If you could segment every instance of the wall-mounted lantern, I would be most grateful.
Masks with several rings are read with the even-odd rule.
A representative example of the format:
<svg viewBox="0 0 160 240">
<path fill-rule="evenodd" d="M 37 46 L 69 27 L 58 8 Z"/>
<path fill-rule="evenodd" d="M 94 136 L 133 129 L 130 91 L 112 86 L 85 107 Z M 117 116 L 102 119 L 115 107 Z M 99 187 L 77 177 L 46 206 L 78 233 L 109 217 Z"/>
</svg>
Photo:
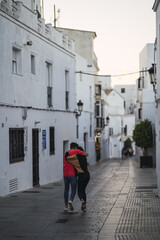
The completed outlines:
<svg viewBox="0 0 160 240">
<path fill-rule="evenodd" d="M 83 103 L 80 99 L 79 102 L 77 104 L 78 108 L 78 112 L 76 112 L 76 118 L 78 118 L 81 114 L 81 113 L 83 110 Z"/>
<path fill-rule="evenodd" d="M 150 83 L 152 84 L 156 84 L 156 65 L 154 64 L 152 64 L 152 67 L 148 70 L 150 77 Z"/>
<path fill-rule="evenodd" d="M 110 119 L 107 115 L 106 119 L 106 123 L 105 126 L 108 126 Z"/>
</svg>

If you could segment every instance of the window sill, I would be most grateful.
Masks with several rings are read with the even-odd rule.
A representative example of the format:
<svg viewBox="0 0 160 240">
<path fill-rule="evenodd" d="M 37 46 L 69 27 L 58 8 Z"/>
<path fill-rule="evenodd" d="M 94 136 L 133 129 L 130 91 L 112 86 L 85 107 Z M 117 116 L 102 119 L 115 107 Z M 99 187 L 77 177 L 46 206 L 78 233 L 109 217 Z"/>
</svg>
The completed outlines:
<svg viewBox="0 0 160 240">
<path fill-rule="evenodd" d="M 21 159 L 11 160 L 10 159 L 10 164 L 12 164 L 20 162 L 24 162 L 24 158 L 19 158 Z"/>
<path fill-rule="evenodd" d="M 20 73 L 16 73 L 12 72 L 12 74 L 19 76 L 23 77 L 21 76 L 24 76 Z"/>
</svg>

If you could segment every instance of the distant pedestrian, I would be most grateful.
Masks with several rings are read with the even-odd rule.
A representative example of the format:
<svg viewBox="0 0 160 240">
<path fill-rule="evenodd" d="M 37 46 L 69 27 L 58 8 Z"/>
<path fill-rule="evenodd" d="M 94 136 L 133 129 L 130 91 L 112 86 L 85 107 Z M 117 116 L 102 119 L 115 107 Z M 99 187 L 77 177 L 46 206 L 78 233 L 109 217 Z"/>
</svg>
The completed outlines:
<svg viewBox="0 0 160 240">
<path fill-rule="evenodd" d="M 87 210 L 86 205 L 86 193 L 85 191 L 88 183 L 90 179 L 90 176 L 87 165 L 87 160 L 86 156 L 79 154 L 78 154 L 71 156 L 67 157 L 67 161 L 73 164 L 76 169 L 77 174 L 78 178 L 78 195 L 82 205 L 81 204 L 81 209 L 82 211 L 86 211 Z M 79 147 L 78 148 L 79 150 L 84 151 L 83 148 Z"/>
<path fill-rule="evenodd" d="M 73 202 L 76 192 L 77 178 L 75 174 L 75 170 L 74 166 L 70 163 L 66 161 L 66 157 L 69 156 L 75 155 L 77 154 L 87 156 L 89 155 L 83 151 L 81 151 L 77 149 L 78 145 L 77 143 L 73 142 L 70 145 L 70 150 L 65 153 L 64 158 L 63 170 L 64 178 L 64 199 L 65 205 L 64 210 L 67 211 L 68 211 L 68 204 L 71 211 L 75 210 L 74 209 L 73 204 Z M 69 192 L 71 186 L 71 193 L 69 198 Z"/>
</svg>

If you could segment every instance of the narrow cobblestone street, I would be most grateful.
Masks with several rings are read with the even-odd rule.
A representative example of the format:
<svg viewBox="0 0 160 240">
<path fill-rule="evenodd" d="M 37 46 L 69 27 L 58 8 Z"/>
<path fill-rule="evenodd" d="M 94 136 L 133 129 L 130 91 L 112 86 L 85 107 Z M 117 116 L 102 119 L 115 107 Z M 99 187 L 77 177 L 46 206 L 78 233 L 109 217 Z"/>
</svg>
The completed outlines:
<svg viewBox="0 0 160 240">
<path fill-rule="evenodd" d="M 30 240 L 34 239 L 43 240 L 83 240 L 101 240 L 105 239 L 110 240 L 130 240 L 134 239 L 143 240 L 160 240 L 160 198 L 157 197 L 156 174 L 155 169 L 149 168 L 140 168 L 134 158 L 124 160 L 114 159 L 100 162 L 90 168 L 91 179 L 87 188 L 87 194 L 88 200 L 86 213 L 82 213 L 80 209 L 80 200 L 76 197 L 74 202 L 75 212 L 64 213 L 63 208 L 63 181 L 35 188 L 18 193 L 9 195 L 0 199 L 0 239 L 5 240 L 26 239 Z"/>
</svg>

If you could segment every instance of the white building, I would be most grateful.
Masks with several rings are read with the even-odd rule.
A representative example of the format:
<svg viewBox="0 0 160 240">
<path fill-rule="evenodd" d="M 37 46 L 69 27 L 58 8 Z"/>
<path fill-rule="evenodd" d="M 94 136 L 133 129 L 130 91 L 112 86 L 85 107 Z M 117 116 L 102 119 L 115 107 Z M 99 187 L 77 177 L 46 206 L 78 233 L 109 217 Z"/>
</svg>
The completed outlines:
<svg viewBox="0 0 160 240">
<path fill-rule="evenodd" d="M 63 173 L 63 155 L 64 151 L 68 150 L 70 142 L 76 141 L 76 123 L 75 110 L 76 106 L 75 77 L 75 59 L 74 44 L 72 40 L 62 36 L 62 34 L 50 25 L 45 25 L 44 19 L 40 18 L 40 15 L 32 9 L 31 1 L 16 2 L 11 0 L 2 0 L 0 7 L 0 57 L 1 61 L 0 68 L 0 143 L 0 197 L 15 191 L 19 191 L 30 188 L 34 185 L 39 184 L 41 185 L 62 179 Z"/>
<path fill-rule="evenodd" d="M 157 87 L 156 85 L 157 90 L 156 97 L 156 166 L 157 174 L 158 192 L 159 197 L 160 195 L 160 100 L 159 102 L 160 98 L 160 28 L 159 30 L 160 22 L 160 0 L 155 0 L 153 7 L 154 12 L 155 10 L 156 16 L 156 37 L 157 41 L 156 48 L 156 79 Z"/>
<path fill-rule="evenodd" d="M 97 152 L 97 159 L 98 157 L 102 160 L 104 160 L 110 157 L 109 152 L 109 122 L 108 103 L 106 99 L 106 93 L 105 95 L 106 89 L 111 89 L 111 76 L 109 75 L 107 76 L 99 76 L 96 82 L 95 89 L 95 97 L 96 103 L 95 103 L 96 125 L 95 137 Z M 99 148 L 100 146 L 100 150 Z"/>
<path fill-rule="evenodd" d="M 135 108 L 135 104 L 136 98 L 135 93 L 136 95 L 136 85 L 115 85 L 114 88 L 124 99 L 125 100 L 124 105 L 125 103 L 125 113 L 128 114 L 134 114 Z"/>
<path fill-rule="evenodd" d="M 82 146 L 89 155 L 88 158 L 88 162 L 91 164 L 95 163 L 96 157 L 94 134 L 95 124 L 94 126 L 95 119 L 94 119 L 95 87 L 96 75 L 99 69 L 98 67 L 97 58 L 94 52 L 93 43 L 97 33 L 93 32 L 73 29 L 57 28 L 62 31 L 64 36 L 68 36 L 75 41 L 76 63 L 76 95 L 77 103 L 80 99 L 83 103 L 83 110 L 80 117 L 77 118 L 77 140 L 78 144 Z"/>
<path fill-rule="evenodd" d="M 148 71 L 151 67 L 154 62 L 154 44 L 149 43 L 151 44 L 146 44 L 146 45 L 142 50 L 139 55 L 139 66 L 140 76 L 138 80 L 137 79 L 136 90 L 136 123 L 145 120 L 143 119 L 147 119 L 151 121 L 153 126 L 153 131 L 155 131 L 155 119 L 156 109 L 155 98 L 152 84 L 150 83 L 150 79 Z M 142 154 L 142 153 L 141 149 L 137 147 L 136 150 L 136 155 L 138 161 L 139 159 Z M 155 156 L 154 151 L 155 153 L 155 149 L 153 146 L 153 149 L 149 149 L 149 154 L 153 156 L 154 166 L 155 164 Z"/>
<path fill-rule="evenodd" d="M 103 98 L 107 104 L 107 113 L 110 120 L 109 121 L 108 128 L 109 126 L 108 132 L 109 136 L 107 144 L 109 153 L 108 156 L 110 158 L 121 158 L 122 156 L 122 149 L 124 145 L 124 141 L 128 138 L 132 139 L 132 135 L 135 124 L 135 118 L 134 114 L 125 114 L 125 107 L 124 103 L 125 101 L 123 97 L 114 89 L 108 89 L 110 90 L 106 90 L 104 96 L 103 94 Z M 134 143 L 132 146 L 134 150 Z"/>
</svg>

